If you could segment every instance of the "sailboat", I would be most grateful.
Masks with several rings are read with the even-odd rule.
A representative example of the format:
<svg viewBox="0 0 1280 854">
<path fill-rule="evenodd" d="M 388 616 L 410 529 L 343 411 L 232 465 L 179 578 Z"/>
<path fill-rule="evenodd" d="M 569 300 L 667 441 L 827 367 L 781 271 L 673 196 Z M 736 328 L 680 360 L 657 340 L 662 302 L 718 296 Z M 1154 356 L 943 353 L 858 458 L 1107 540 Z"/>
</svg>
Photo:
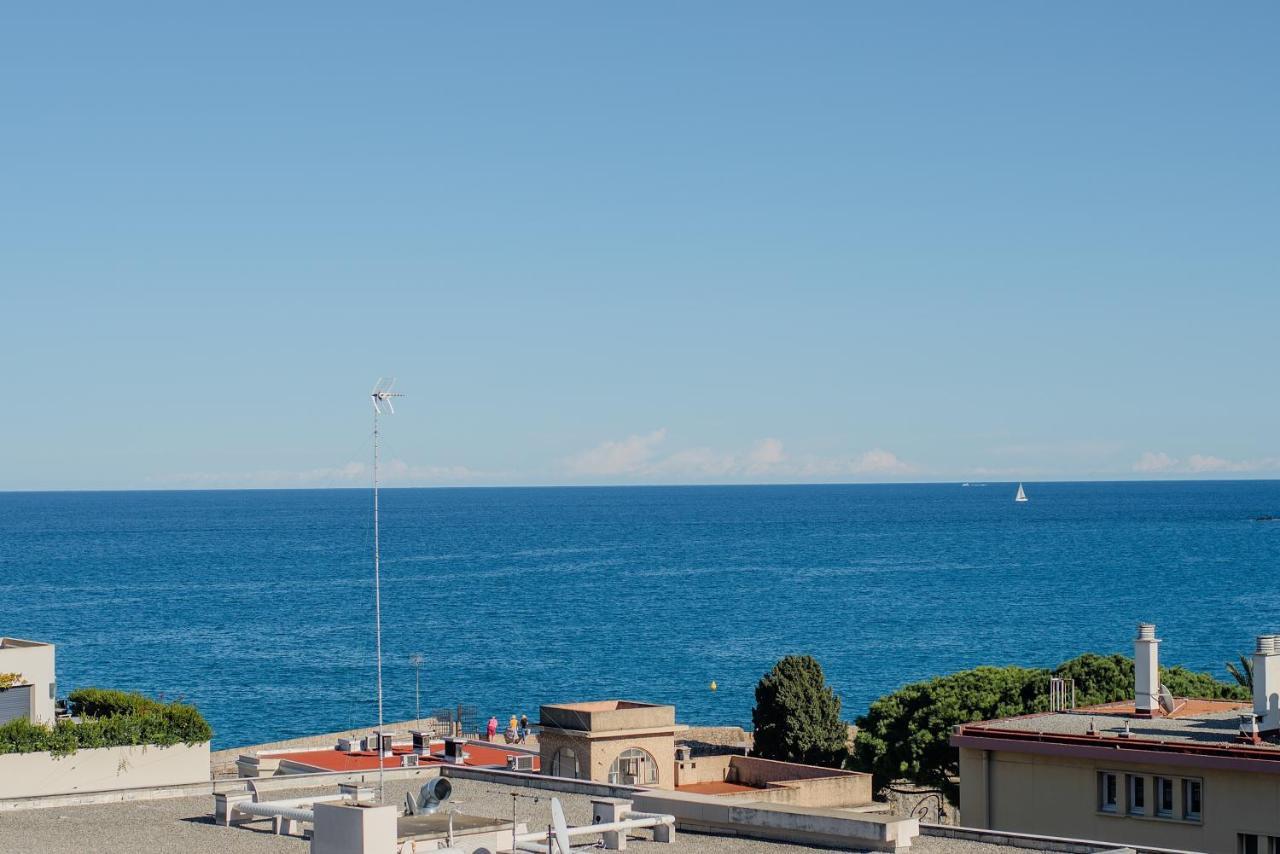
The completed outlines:
<svg viewBox="0 0 1280 854">
<path fill-rule="evenodd" d="M 1028 499 L 1023 488 L 1022 483 L 1019 483 L 1016 495 L 1014 501 L 1017 502 L 1027 502 Z"/>
</svg>

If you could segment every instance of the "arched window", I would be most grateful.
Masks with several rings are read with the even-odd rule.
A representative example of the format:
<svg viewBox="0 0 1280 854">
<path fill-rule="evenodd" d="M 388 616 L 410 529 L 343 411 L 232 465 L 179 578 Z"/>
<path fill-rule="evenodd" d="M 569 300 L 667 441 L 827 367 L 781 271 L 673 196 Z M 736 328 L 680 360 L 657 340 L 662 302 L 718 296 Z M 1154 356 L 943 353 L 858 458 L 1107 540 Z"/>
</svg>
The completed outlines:
<svg viewBox="0 0 1280 854">
<path fill-rule="evenodd" d="M 579 768 L 575 751 L 568 747 L 562 747 L 556 751 L 553 756 L 550 775 L 559 777 L 578 778 Z"/>
<path fill-rule="evenodd" d="M 629 785 L 653 785 L 657 783 L 657 765 L 652 755 L 642 749 L 632 747 L 622 752 L 612 764 L 609 775 L 610 784 Z"/>
</svg>

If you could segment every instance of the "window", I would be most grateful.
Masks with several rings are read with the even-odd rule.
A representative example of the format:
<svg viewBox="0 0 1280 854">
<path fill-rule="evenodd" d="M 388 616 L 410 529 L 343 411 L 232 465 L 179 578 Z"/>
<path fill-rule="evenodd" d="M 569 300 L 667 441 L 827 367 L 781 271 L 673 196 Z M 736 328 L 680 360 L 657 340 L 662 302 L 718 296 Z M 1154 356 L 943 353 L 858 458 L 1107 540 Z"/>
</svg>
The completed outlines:
<svg viewBox="0 0 1280 854">
<path fill-rule="evenodd" d="M 1174 788 L 1172 779 L 1163 777 L 1155 777 L 1155 785 L 1156 815 L 1163 817 L 1172 817 L 1174 809 Z"/>
<path fill-rule="evenodd" d="M 563 747 L 556 751 L 553 757 L 550 772 L 552 776 L 572 778 L 578 778 L 579 769 L 575 751 L 571 748 Z"/>
<path fill-rule="evenodd" d="M 609 783 L 624 785 L 652 785 L 657 783 L 657 766 L 653 756 L 638 747 L 624 750 L 614 761 L 609 772 Z"/>
<path fill-rule="evenodd" d="M 1110 772 L 1100 772 L 1098 776 L 1099 788 L 1099 810 L 1113 813 L 1118 811 L 1118 785 L 1117 774 Z"/>
<path fill-rule="evenodd" d="M 1202 784 L 1201 780 L 1185 779 L 1181 782 L 1183 786 L 1183 819 L 1190 821 L 1200 821 L 1202 817 Z"/>
<path fill-rule="evenodd" d="M 1146 815 L 1145 800 L 1145 787 L 1146 777 L 1127 774 L 1128 813 L 1135 815 Z"/>
<path fill-rule="evenodd" d="M 1237 848 L 1238 854 L 1267 854 L 1260 844 L 1261 840 L 1259 836 L 1254 834 L 1238 834 L 1238 844 Z"/>
</svg>

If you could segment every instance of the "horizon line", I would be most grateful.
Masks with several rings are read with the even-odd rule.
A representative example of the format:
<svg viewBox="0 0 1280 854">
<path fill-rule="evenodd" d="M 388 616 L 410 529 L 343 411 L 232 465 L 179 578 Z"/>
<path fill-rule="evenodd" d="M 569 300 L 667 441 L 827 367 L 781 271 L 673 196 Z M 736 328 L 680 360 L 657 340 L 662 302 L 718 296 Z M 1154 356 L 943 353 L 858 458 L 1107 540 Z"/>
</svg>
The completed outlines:
<svg viewBox="0 0 1280 854">
<path fill-rule="evenodd" d="M 578 489 L 769 488 L 794 487 L 903 486 L 963 486 L 967 484 L 991 485 L 1034 484 L 1048 485 L 1063 484 L 1077 484 L 1238 483 L 1280 482 L 1280 477 L 1188 478 L 1110 478 L 1019 480 L 903 480 L 889 481 L 773 482 L 637 483 L 584 483 L 482 484 L 443 484 L 408 486 L 379 486 L 379 491 L 400 490 Z M 202 487 L 10 489 L 0 489 L 0 495 L 83 493 L 291 492 L 330 491 L 361 491 L 373 489 L 370 484 L 335 486 L 284 486 L 280 487 L 252 486 Z"/>
</svg>

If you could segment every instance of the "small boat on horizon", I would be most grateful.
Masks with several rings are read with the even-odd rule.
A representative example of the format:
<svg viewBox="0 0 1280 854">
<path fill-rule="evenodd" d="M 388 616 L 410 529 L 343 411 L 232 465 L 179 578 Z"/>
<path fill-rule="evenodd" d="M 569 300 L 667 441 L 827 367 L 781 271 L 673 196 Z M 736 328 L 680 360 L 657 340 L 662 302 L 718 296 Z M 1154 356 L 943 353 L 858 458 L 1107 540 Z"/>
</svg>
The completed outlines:
<svg viewBox="0 0 1280 854">
<path fill-rule="evenodd" d="M 1019 483 L 1016 495 L 1015 496 L 1014 501 L 1019 503 L 1029 501 L 1025 493 L 1022 483 Z"/>
</svg>

